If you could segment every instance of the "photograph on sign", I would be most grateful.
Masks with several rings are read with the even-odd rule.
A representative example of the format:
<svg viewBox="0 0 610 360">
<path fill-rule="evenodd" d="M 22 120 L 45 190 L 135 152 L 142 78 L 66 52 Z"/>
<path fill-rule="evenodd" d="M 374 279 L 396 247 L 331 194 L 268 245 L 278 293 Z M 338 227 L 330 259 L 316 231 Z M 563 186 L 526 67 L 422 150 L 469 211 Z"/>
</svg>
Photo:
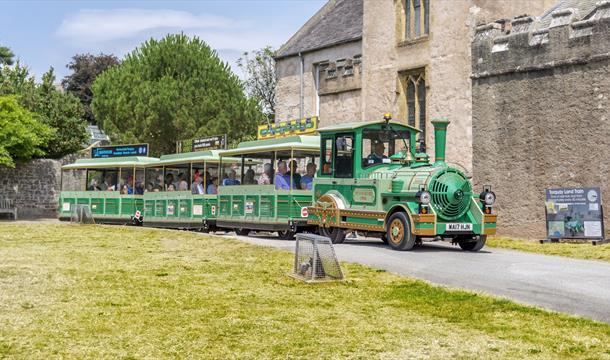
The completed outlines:
<svg viewBox="0 0 610 360">
<path fill-rule="evenodd" d="M 601 192 L 599 187 L 594 188 L 572 188 L 550 189 L 546 189 L 546 211 L 547 233 L 548 238 L 603 238 L 603 216 L 601 202 Z"/>
</svg>

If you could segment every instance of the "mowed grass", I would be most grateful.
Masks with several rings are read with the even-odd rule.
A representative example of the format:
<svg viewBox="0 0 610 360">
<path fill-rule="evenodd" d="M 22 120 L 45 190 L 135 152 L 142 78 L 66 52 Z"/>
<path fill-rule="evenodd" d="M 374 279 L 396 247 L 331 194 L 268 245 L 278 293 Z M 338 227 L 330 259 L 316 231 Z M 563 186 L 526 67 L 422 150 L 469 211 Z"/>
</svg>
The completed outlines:
<svg viewBox="0 0 610 360">
<path fill-rule="evenodd" d="M 307 285 L 286 276 L 292 265 L 293 255 L 278 250 L 250 245 L 234 240 L 208 237 L 193 233 L 126 227 L 62 225 L 0 225 L 0 358 L 211 358 L 215 359 L 246 358 L 358 358 L 362 359 L 463 358 L 523 358 L 610 359 L 610 325 L 515 304 L 509 301 L 457 290 L 451 290 L 353 264 L 343 264 L 348 279 L 342 282 Z"/>
<path fill-rule="evenodd" d="M 592 245 L 590 241 L 581 242 L 571 241 L 573 242 L 550 243 L 541 244 L 537 241 L 521 240 L 502 237 L 492 237 L 487 240 L 486 245 L 492 247 L 511 249 L 542 254 L 568 257 L 581 259 L 594 260 L 610 261 L 610 244 Z"/>
</svg>

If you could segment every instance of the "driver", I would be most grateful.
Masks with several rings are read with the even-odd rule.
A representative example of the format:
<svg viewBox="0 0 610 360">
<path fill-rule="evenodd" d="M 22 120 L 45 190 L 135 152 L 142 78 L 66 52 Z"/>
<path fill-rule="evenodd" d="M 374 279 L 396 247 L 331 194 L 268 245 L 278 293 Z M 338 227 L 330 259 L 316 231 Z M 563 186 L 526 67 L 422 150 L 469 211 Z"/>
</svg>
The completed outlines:
<svg viewBox="0 0 610 360">
<path fill-rule="evenodd" d="M 374 144 L 374 151 L 367 157 L 368 163 L 369 164 L 374 164 L 383 163 L 383 159 L 387 159 L 387 155 L 384 155 L 385 147 L 382 141 L 377 140 Z"/>
</svg>

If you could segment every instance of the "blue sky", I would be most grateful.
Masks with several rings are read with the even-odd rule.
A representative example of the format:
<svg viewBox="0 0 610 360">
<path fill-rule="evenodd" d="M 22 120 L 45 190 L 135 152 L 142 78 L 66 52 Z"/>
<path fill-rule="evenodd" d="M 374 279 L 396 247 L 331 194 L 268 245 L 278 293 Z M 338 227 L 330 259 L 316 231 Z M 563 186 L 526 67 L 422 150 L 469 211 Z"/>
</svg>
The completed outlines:
<svg viewBox="0 0 610 360">
<path fill-rule="evenodd" d="M 73 55 L 79 53 L 112 53 L 121 57 L 135 48 L 138 44 L 151 37 L 159 38 L 168 33 L 183 32 L 189 35 L 197 35 L 217 50 L 221 58 L 230 63 L 235 70 L 235 61 L 243 52 L 271 45 L 277 48 L 291 36 L 324 4 L 326 0 L 236 0 L 214 1 L 26 1 L 0 1 L 0 44 L 11 48 L 21 62 L 27 64 L 38 79 L 50 66 L 54 67 L 59 81 L 68 71 L 65 66 Z"/>
</svg>

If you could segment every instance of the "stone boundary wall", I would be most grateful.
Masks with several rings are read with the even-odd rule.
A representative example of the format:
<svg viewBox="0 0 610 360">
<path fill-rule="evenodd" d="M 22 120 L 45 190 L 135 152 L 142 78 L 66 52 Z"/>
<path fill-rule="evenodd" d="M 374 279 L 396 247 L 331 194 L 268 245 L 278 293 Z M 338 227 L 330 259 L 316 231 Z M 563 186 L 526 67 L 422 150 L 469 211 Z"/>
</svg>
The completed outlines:
<svg viewBox="0 0 610 360">
<path fill-rule="evenodd" d="M 552 13 L 548 27 L 543 28 L 539 19 L 528 17 L 520 17 L 477 27 L 472 46 L 473 163 L 473 175 L 476 188 L 489 184 L 497 195 L 498 235 L 539 239 L 546 237 L 544 204 L 546 188 L 557 187 L 600 186 L 606 207 L 605 216 L 606 229 L 610 228 L 610 182 L 608 178 L 610 161 L 610 1 L 598 2 L 590 14 L 578 14 L 576 9 L 565 9 Z M 574 21 L 583 15 L 585 20 Z"/>
<path fill-rule="evenodd" d="M 57 218 L 57 213 L 61 181 L 61 166 L 73 162 L 79 158 L 89 157 L 89 150 L 70 155 L 58 160 L 48 159 L 38 159 L 22 164 L 17 164 L 15 168 L 0 167 L 0 198 L 6 198 L 14 200 L 16 205 L 19 219 L 50 218 Z M 64 183 L 71 187 L 76 187 L 85 181 L 83 172 L 71 172 L 64 175 Z"/>
</svg>

